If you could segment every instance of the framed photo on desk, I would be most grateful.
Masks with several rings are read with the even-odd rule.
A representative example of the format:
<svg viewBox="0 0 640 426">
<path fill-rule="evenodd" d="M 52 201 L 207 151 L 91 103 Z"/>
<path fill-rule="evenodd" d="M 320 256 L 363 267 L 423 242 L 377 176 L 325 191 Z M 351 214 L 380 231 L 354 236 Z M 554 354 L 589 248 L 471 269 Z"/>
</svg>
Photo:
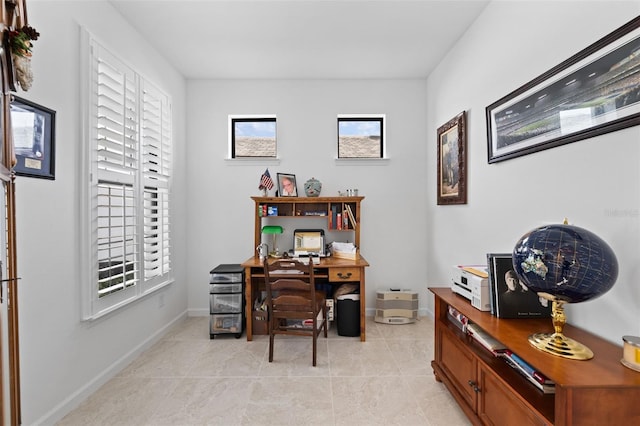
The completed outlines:
<svg viewBox="0 0 640 426">
<path fill-rule="evenodd" d="M 278 195 L 282 197 L 297 197 L 298 195 L 297 193 L 296 178 L 294 174 L 277 173 L 278 189 Z"/>
</svg>

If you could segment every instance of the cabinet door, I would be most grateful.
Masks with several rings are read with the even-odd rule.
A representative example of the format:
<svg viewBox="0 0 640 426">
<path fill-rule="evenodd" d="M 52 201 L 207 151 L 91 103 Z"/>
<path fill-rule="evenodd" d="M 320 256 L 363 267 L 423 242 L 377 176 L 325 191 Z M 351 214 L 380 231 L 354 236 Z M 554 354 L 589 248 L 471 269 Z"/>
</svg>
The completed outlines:
<svg viewBox="0 0 640 426">
<path fill-rule="evenodd" d="M 463 345 L 457 336 L 452 336 L 450 331 L 443 327 L 438 329 L 441 335 L 442 352 L 442 359 L 438 361 L 454 385 L 470 407 L 475 411 L 476 407 L 476 394 L 475 387 L 477 386 L 476 375 L 476 366 L 477 362 L 471 350 Z"/>
<path fill-rule="evenodd" d="M 494 373 L 479 364 L 478 371 L 478 379 L 479 385 L 477 414 L 484 424 L 499 426 L 503 425 L 508 426 L 516 425 L 520 426 L 529 425 L 546 425 L 550 424 L 529 409 L 525 404 L 516 397 L 514 391 L 501 382 Z"/>
</svg>

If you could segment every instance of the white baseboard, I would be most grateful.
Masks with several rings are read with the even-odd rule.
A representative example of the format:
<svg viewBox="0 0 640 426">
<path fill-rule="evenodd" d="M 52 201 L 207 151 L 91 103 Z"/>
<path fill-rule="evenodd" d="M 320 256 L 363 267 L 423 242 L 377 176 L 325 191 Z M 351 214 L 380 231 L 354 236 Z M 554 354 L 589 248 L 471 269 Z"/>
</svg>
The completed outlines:
<svg viewBox="0 0 640 426">
<path fill-rule="evenodd" d="M 143 341 L 92 379 L 35 422 L 34 425 L 54 425 L 66 415 L 76 408 L 92 394 L 111 379 L 113 378 L 135 359 L 161 339 L 171 327 L 188 316 L 187 311 L 184 311 L 163 327 Z"/>
</svg>

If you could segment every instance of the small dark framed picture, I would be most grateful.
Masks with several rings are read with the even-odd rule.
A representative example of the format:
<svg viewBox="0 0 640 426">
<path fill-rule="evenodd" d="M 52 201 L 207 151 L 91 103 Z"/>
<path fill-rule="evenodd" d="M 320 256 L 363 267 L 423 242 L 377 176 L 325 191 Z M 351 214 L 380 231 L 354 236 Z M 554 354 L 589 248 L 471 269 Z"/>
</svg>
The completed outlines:
<svg viewBox="0 0 640 426">
<path fill-rule="evenodd" d="M 278 188 L 278 192 L 279 196 L 284 197 L 296 197 L 298 196 L 297 192 L 296 179 L 295 175 L 291 174 L 277 173 Z"/>
<path fill-rule="evenodd" d="M 16 175 L 55 180 L 55 111 L 22 98 L 13 95 L 10 105 L 11 124 L 13 135 L 15 153 L 17 162 L 14 168 Z"/>
<path fill-rule="evenodd" d="M 520 280 L 513 267 L 512 256 L 510 253 L 487 254 L 488 267 L 490 300 L 493 304 L 492 314 L 500 318 L 532 318 L 539 317 L 548 318 L 551 314 L 551 303 L 528 288 L 524 282 Z"/>
<path fill-rule="evenodd" d="M 460 204 L 467 204 L 466 155 L 467 148 L 466 133 L 466 112 L 464 111 L 440 127 L 437 131 L 438 142 L 437 185 L 437 205 Z"/>
</svg>

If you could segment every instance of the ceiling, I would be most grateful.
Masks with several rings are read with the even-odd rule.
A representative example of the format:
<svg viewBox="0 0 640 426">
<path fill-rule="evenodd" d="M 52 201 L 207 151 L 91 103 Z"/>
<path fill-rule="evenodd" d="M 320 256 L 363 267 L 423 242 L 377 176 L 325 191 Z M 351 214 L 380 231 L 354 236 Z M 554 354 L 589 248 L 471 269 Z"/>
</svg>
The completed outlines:
<svg viewBox="0 0 640 426">
<path fill-rule="evenodd" d="M 263 0 L 108 0 L 132 25 L 188 79 L 383 79 L 426 78 L 433 69 L 478 16 L 490 1 L 480 0 L 289 0 L 285 1 Z"/>
</svg>

